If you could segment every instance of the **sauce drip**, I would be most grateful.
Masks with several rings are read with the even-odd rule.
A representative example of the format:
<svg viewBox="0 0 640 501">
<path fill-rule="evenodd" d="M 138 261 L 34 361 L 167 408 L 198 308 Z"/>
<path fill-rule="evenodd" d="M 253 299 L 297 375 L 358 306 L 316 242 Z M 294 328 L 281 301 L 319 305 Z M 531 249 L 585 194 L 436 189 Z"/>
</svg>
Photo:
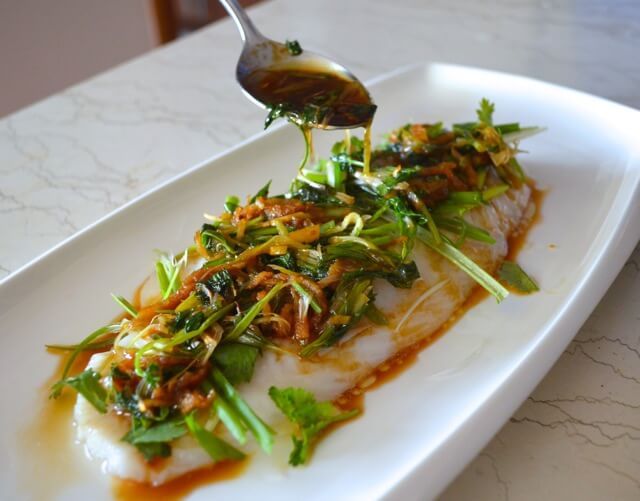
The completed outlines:
<svg viewBox="0 0 640 501">
<path fill-rule="evenodd" d="M 283 116 L 300 127 L 305 137 L 306 151 L 300 169 L 313 157 L 313 147 L 310 128 L 351 128 L 361 126 L 365 128 L 364 141 L 364 173 L 368 175 L 371 155 L 371 124 L 377 108 L 366 89 L 359 81 L 346 78 L 334 72 L 323 71 L 312 66 L 301 65 L 293 68 L 282 68 L 278 67 L 254 70 L 244 80 L 245 89 L 260 102 L 264 103 L 271 109 L 267 124 L 278 116 Z"/>
<path fill-rule="evenodd" d="M 365 127 L 365 131 L 363 141 L 363 174 L 368 175 L 370 171 L 371 153 L 371 129 L 372 121 L 369 121 Z"/>
</svg>

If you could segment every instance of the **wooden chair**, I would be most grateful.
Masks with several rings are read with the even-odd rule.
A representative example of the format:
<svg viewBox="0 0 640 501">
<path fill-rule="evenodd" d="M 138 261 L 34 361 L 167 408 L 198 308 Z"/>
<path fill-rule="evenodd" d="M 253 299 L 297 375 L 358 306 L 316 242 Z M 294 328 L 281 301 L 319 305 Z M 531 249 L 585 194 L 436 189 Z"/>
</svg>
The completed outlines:
<svg viewBox="0 0 640 501">
<path fill-rule="evenodd" d="M 182 34 L 198 29 L 225 16 L 226 12 L 217 0 L 151 0 L 152 5 L 156 18 L 157 32 L 160 43 L 166 43 L 172 41 Z M 239 3 L 245 7 L 256 3 L 261 0 L 239 0 Z"/>
</svg>

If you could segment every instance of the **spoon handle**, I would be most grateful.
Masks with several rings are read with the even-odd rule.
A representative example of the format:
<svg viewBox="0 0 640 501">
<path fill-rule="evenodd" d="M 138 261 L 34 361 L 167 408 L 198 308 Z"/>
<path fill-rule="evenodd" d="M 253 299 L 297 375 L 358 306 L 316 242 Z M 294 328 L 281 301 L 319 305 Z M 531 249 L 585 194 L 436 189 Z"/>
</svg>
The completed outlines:
<svg viewBox="0 0 640 501">
<path fill-rule="evenodd" d="M 240 5 L 236 0 L 219 0 L 222 5 L 227 11 L 234 21 L 239 30 L 243 42 L 253 43 L 264 39 L 263 35 L 258 31 L 244 9 Z"/>
</svg>

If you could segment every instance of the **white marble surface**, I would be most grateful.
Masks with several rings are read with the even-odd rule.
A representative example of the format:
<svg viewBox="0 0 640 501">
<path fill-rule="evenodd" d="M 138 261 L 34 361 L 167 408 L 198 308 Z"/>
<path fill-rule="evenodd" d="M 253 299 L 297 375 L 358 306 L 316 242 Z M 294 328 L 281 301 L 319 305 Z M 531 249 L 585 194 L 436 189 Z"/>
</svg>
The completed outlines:
<svg viewBox="0 0 640 501">
<path fill-rule="evenodd" d="M 240 45 L 234 26 L 226 20 L 23 110 L 0 121 L 0 279 L 41 253 L 134 197 L 184 169 L 239 142 L 261 129 L 263 113 L 244 98 L 234 83 L 233 72 Z M 387 1 L 369 0 L 272 0 L 252 10 L 253 17 L 266 34 L 278 38 L 297 38 L 305 45 L 336 55 L 363 80 L 415 61 L 433 60 L 474 65 L 532 76 L 587 91 L 640 109 L 640 1 L 548 0 L 544 1 L 404 0 Z M 443 499 L 640 499 L 640 251 L 638 247 L 613 286 L 546 378 L 487 447 L 443 494 Z"/>
</svg>

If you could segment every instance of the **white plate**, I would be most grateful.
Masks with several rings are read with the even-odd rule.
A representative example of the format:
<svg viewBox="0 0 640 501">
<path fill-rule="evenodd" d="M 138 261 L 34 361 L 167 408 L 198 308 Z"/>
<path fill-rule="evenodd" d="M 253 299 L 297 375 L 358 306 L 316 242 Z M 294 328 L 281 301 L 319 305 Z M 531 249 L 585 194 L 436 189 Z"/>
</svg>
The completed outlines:
<svg viewBox="0 0 640 501">
<path fill-rule="evenodd" d="M 233 480 L 204 487 L 194 493 L 194 499 L 291 499 L 423 499 L 437 495 L 488 441 L 546 373 L 610 285 L 640 236 L 640 148 L 637 138 L 640 127 L 640 112 L 604 100 L 531 79 L 457 66 L 430 64 L 402 70 L 377 80 L 370 88 L 379 108 L 373 136 L 410 121 L 465 121 L 473 118 L 477 103 L 483 95 L 496 102 L 496 121 L 545 126 L 549 130 L 522 145 L 531 153 L 521 157 L 526 169 L 548 193 L 542 208 L 542 221 L 531 232 L 518 261 L 540 282 L 542 292 L 528 297 L 512 296 L 499 306 L 488 300 L 472 310 L 440 340 L 420 354 L 419 361 L 391 382 L 367 395 L 365 416 L 331 434 L 319 447 L 309 467 L 290 470 L 262 459 L 253 460 L 245 474 Z M 42 406 L 40 387 L 53 372 L 56 360 L 43 349 L 44 342 L 74 342 L 118 313 L 108 293 L 130 294 L 150 268 L 153 248 L 178 250 L 189 242 L 205 211 L 218 212 L 226 194 L 250 195 L 270 177 L 277 188 L 285 189 L 301 153 L 302 141 L 294 127 L 285 126 L 254 138 L 222 156 L 207 161 L 93 225 L 5 280 L 0 288 L 0 325 L 3 333 L 0 354 L 0 393 L 3 397 L 0 425 L 0 498 L 28 498 L 34 495 L 33 483 L 62 483 L 49 493 L 67 499 L 107 499 L 111 496 L 110 483 L 99 474 L 97 465 L 86 466 L 71 484 L 37 473 L 43 447 L 24 446 L 29 425 Z M 326 152 L 335 136 L 318 135 L 318 152 Z M 82 453 L 61 449 L 60 455 Z"/>
</svg>

